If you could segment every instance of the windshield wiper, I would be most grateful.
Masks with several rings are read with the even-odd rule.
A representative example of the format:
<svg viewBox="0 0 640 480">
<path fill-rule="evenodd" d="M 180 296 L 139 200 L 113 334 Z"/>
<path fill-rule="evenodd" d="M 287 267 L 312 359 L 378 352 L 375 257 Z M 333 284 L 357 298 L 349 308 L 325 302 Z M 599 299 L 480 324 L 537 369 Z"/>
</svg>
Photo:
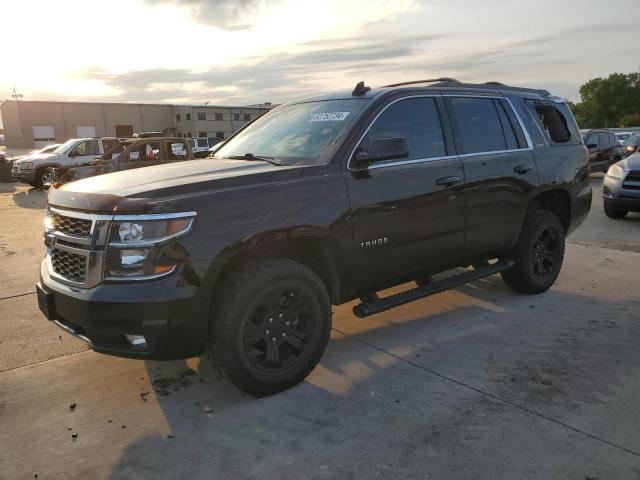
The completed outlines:
<svg viewBox="0 0 640 480">
<path fill-rule="evenodd" d="M 274 165 L 279 166 L 282 164 L 273 157 L 255 155 L 251 153 L 247 153 L 243 155 L 233 155 L 225 157 L 225 158 L 237 160 L 258 161 L 263 161 L 268 162 Z"/>
</svg>

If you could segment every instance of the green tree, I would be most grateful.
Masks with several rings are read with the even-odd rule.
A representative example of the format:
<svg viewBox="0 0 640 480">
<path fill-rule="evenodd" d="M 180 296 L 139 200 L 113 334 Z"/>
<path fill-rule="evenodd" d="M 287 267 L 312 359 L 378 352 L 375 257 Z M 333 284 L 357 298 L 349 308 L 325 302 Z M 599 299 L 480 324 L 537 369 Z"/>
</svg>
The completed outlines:
<svg viewBox="0 0 640 480">
<path fill-rule="evenodd" d="M 640 127 L 640 112 L 636 112 L 634 113 L 628 114 L 624 116 L 620 119 L 619 126 L 623 128 L 634 127 Z"/>
<path fill-rule="evenodd" d="M 640 73 L 633 72 L 628 74 L 618 73 L 611 74 L 606 78 L 596 78 L 590 80 L 580 87 L 581 103 L 571 104 L 572 110 L 581 128 L 589 128 L 616 127 L 623 126 L 623 118 L 626 127 L 629 122 L 636 122 L 636 114 L 640 114 Z"/>
</svg>

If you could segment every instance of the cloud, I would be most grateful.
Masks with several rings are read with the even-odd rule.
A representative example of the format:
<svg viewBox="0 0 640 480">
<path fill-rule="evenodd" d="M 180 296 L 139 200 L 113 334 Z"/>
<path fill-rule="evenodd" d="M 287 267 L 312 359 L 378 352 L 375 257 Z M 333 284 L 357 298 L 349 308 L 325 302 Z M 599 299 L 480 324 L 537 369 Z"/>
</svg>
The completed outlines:
<svg viewBox="0 0 640 480">
<path fill-rule="evenodd" d="M 282 101 L 327 91 L 328 86 L 338 83 L 335 79 L 345 79 L 342 89 L 348 90 L 359 76 L 367 74 L 369 79 L 376 78 L 376 71 L 387 71 L 399 63 L 411 64 L 412 58 L 420 55 L 428 44 L 442 38 L 434 35 L 416 35 L 399 38 L 382 38 L 375 40 L 362 36 L 351 39 L 333 39 L 302 44 L 308 48 L 295 52 L 276 52 L 264 57 L 243 59 L 234 65 L 196 70 L 158 68 L 117 73 L 112 73 L 96 68 L 74 73 L 74 78 L 89 78 L 102 82 L 119 91 L 130 100 L 142 101 L 165 100 L 169 97 L 191 98 L 195 101 L 206 100 L 223 95 L 220 99 L 226 103 L 256 102 L 265 100 Z"/>
<path fill-rule="evenodd" d="M 144 0 L 148 5 L 153 6 L 166 4 L 170 4 L 188 9 L 191 17 L 198 22 L 216 27 L 222 29 L 231 31 L 248 29 L 252 25 L 245 23 L 239 23 L 254 16 L 260 9 L 276 2 L 272 0 L 157 0 Z"/>
</svg>

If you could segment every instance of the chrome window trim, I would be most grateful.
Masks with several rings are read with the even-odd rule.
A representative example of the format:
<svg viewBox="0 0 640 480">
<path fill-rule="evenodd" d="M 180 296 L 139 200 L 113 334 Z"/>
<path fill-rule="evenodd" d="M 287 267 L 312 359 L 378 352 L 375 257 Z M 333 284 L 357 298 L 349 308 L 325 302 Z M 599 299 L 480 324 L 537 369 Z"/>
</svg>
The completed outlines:
<svg viewBox="0 0 640 480">
<path fill-rule="evenodd" d="M 432 157 L 400 161 L 392 161 L 388 163 L 374 165 L 370 165 L 364 170 L 368 170 L 413 164 L 457 158 L 465 158 L 486 155 L 532 151 L 534 147 L 530 136 L 520 116 L 511 100 L 505 96 L 470 94 L 426 94 L 424 95 L 413 95 L 399 98 L 394 100 L 385 106 L 373 119 L 365 131 L 358 140 L 349 157 L 347 164 L 347 170 L 351 172 L 360 171 L 351 169 L 351 161 L 356 150 L 364 138 L 383 112 L 389 107 L 395 103 L 406 99 L 415 98 L 461 97 L 468 98 L 486 98 L 502 100 L 506 101 L 517 120 L 519 125 L 522 130 L 528 146 L 522 148 L 491 151 L 475 152 L 473 153 Z"/>
<path fill-rule="evenodd" d="M 373 119 L 367 127 L 356 143 L 347 161 L 347 170 L 352 172 L 359 171 L 351 168 L 351 161 L 357 148 L 372 127 L 385 110 L 392 105 L 400 101 L 415 98 L 437 98 L 443 96 L 440 94 L 421 94 L 419 95 L 413 95 L 401 97 L 393 100 L 383 107 Z M 408 162 L 418 163 L 424 161 L 424 159 L 415 159 L 399 162 L 393 162 L 394 165 L 405 164 Z M 392 164 L 381 164 L 377 166 L 372 165 L 366 168 L 368 169 L 377 168 L 383 168 Z M 444 138 L 444 130 L 443 132 L 443 140 Z M 444 156 L 439 158 L 445 158 Z"/>
</svg>

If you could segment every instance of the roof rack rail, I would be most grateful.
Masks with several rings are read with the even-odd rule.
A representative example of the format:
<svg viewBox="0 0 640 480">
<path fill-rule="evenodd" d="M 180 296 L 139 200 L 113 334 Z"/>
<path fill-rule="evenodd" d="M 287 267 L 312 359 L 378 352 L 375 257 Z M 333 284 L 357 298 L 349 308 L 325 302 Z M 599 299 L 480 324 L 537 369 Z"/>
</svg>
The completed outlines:
<svg viewBox="0 0 640 480">
<path fill-rule="evenodd" d="M 541 89 L 534 89 L 522 87 L 517 87 L 506 85 L 500 82 L 495 81 L 491 81 L 479 84 L 462 82 L 453 78 L 441 77 L 441 78 L 404 82 L 387 85 L 381 88 L 387 88 L 424 83 L 432 83 L 437 82 L 455 84 L 453 85 L 442 85 L 442 87 L 453 87 L 487 89 L 493 88 L 503 91 L 523 92 L 537 94 L 545 97 L 549 97 L 552 95 L 547 90 Z"/>
<path fill-rule="evenodd" d="M 452 78 L 446 77 L 442 77 L 438 78 L 412 81 L 402 82 L 388 85 L 384 85 L 383 88 L 388 88 L 414 84 L 426 83 L 441 82 L 450 82 L 461 83 L 457 80 Z"/>
</svg>

